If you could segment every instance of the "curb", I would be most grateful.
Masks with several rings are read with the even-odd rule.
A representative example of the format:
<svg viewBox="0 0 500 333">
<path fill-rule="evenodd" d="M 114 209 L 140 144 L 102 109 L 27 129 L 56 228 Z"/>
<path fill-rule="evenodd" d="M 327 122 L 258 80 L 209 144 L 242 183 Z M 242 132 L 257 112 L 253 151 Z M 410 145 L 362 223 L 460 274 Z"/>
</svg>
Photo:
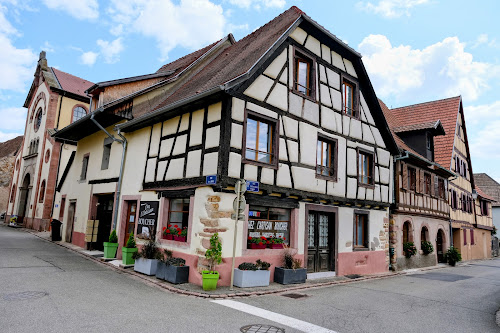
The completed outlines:
<svg viewBox="0 0 500 333">
<path fill-rule="evenodd" d="M 23 228 L 22 231 L 32 234 L 40 239 L 74 252 L 101 265 L 106 266 L 120 273 L 125 273 L 142 280 L 148 284 L 152 285 L 164 290 L 181 295 L 207 299 L 225 299 L 251 297 L 285 293 L 293 291 L 299 291 L 311 289 L 316 289 L 330 286 L 350 284 L 372 280 L 378 280 L 407 275 L 407 272 L 390 272 L 381 274 L 365 276 L 355 279 L 349 280 L 331 281 L 314 283 L 307 285 L 297 285 L 277 290 L 266 290 L 256 291 L 238 292 L 230 291 L 225 294 L 210 294 L 202 292 L 184 290 L 154 278 L 123 268 L 115 266 L 107 262 L 103 262 L 99 258 L 83 253 L 77 249 L 68 246 L 61 242 L 53 242 L 38 235 L 29 229 Z M 426 271 L 444 268 L 437 266 L 418 269 L 421 271 Z M 497 323 L 500 327 L 500 309 L 497 313 Z"/>
</svg>

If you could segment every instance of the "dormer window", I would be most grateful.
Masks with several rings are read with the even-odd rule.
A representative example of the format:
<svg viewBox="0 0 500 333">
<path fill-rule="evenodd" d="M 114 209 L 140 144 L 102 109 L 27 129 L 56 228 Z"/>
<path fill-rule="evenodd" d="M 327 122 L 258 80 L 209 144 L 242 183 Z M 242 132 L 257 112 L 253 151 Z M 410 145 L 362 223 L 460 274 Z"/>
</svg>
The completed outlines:
<svg viewBox="0 0 500 333">
<path fill-rule="evenodd" d="M 293 87 L 294 91 L 309 98 L 314 99 L 314 80 L 315 82 L 314 73 L 314 60 L 310 57 L 296 50 L 294 52 L 294 85 Z"/>
</svg>

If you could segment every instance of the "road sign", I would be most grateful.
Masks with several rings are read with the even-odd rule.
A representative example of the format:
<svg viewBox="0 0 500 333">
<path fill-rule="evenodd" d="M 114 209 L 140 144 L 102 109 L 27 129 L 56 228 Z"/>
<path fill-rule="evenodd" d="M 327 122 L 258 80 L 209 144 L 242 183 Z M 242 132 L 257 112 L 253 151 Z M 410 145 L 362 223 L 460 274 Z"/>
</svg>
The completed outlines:
<svg viewBox="0 0 500 333">
<path fill-rule="evenodd" d="M 235 185 L 235 189 L 234 190 L 237 195 L 238 193 L 238 187 L 239 189 L 240 196 L 241 195 L 245 193 L 247 189 L 246 182 L 244 179 L 241 179 L 237 181 Z"/>
<path fill-rule="evenodd" d="M 259 182 L 253 181 L 247 181 L 246 184 L 246 190 L 252 192 L 259 192 Z"/>
<path fill-rule="evenodd" d="M 241 196 L 240 198 L 236 197 L 233 202 L 233 210 L 239 214 L 243 213 L 245 209 L 246 203 L 245 197 Z M 238 200 L 239 202 L 239 207 L 238 204 Z"/>
<path fill-rule="evenodd" d="M 238 217 L 239 222 L 240 220 L 243 221 L 245 220 L 245 216 L 243 214 L 239 214 L 238 216 L 234 213 L 231 214 L 231 219 L 236 220 Z"/>
<path fill-rule="evenodd" d="M 208 175 L 210 176 L 206 176 L 206 185 L 211 185 L 216 184 L 217 180 L 217 175 Z"/>
</svg>

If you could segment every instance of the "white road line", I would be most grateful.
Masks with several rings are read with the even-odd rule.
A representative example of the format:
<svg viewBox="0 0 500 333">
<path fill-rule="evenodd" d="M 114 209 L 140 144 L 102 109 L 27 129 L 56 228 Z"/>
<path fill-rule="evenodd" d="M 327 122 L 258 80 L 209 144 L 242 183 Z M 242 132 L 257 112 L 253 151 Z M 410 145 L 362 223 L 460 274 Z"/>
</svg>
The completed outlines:
<svg viewBox="0 0 500 333">
<path fill-rule="evenodd" d="M 294 318 L 283 315 L 240 302 L 229 300 L 213 300 L 211 302 L 231 308 L 253 315 L 276 322 L 304 332 L 313 333 L 338 333 L 336 332 L 316 325 Z"/>
</svg>

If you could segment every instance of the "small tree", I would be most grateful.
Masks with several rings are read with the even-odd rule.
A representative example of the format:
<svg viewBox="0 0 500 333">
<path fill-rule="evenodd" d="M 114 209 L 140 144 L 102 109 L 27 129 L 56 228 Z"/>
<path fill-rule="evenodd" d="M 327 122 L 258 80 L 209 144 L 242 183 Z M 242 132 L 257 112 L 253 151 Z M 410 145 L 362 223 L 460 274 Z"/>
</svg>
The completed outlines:
<svg viewBox="0 0 500 333">
<path fill-rule="evenodd" d="M 130 233 L 130 234 L 125 247 L 128 248 L 136 248 L 136 244 L 133 233 Z"/>
<path fill-rule="evenodd" d="M 207 250 L 205 254 L 206 259 L 209 261 L 209 268 L 210 272 L 215 272 L 215 269 L 216 265 L 221 263 L 222 261 L 222 244 L 220 240 L 219 241 L 218 233 L 215 233 L 210 239 L 210 249 Z"/>
<path fill-rule="evenodd" d="M 109 243 L 118 243 L 118 238 L 116 232 L 116 231 L 117 230 L 113 229 L 109 237 Z"/>
<path fill-rule="evenodd" d="M 462 260 L 461 254 L 460 253 L 456 247 L 451 246 L 448 250 L 445 255 L 445 257 L 447 261 L 451 266 L 455 266 L 456 262 L 458 262 Z"/>
<path fill-rule="evenodd" d="M 405 242 L 407 243 L 403 243 L 403 248 L 405 255 L 406 258 L 409 258 L 417 253 L 417 250 L 413 242 Z"/>
<path fill-rule="evenodd" d="M 430 241 L 422 241 L 421 244 L 421 248 L 425 256 L 433 252 L 434 251 L 433 246 Z"/>
</svg>

